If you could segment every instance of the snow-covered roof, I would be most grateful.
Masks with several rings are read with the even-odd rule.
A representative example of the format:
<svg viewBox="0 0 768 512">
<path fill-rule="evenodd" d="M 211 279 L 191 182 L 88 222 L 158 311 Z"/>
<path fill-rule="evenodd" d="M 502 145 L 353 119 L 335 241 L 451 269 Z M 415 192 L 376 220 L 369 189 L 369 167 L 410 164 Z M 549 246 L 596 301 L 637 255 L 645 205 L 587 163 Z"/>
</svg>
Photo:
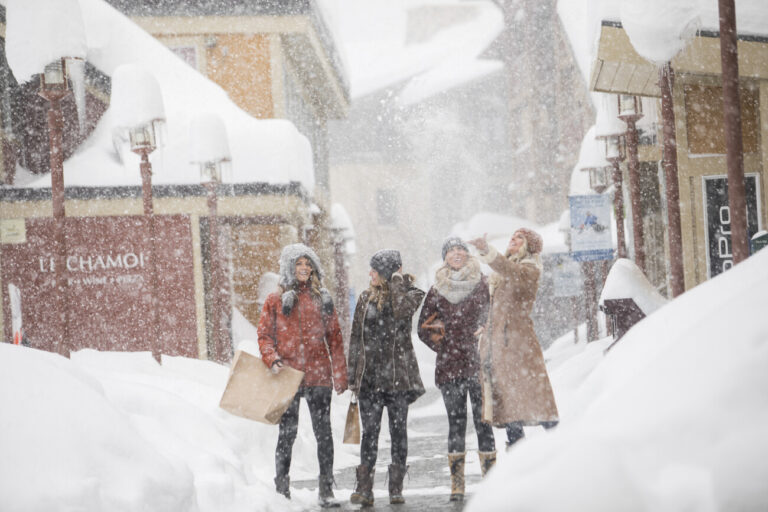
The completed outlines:
<svg viewBox="0 0 768 512">
<path fill-rule="evenodd" d="M 307 138 L 300 134 L 291 122 L 284 120 L 258 120 L 243 111 L 231 101 L 224 90 L 179 59 L 170 50 L 102 0 L 80 0 L 87 41 L 87 60 L 110 77 L 118 67 L 125 64 L 138 64 L 154 76 L 160 86 L 167 119 L 165 137 L 167 144 L 150 155 L 153 166 L 153 184 L 194 184 L 200 182 L 199 170 L 191 162 L 189 132 L 190 122 L 200 112 L 214 112 L 220 116 L 228 132 L 232 158 L 230 183 L 266 182 L 279 183 L 300 182 L 309 192 L 315 187 L 311 145 Z M 106 112 L 89 138 L 64 165 L 65 186 L 135 186 L 140 184 L 139 157 L 127 151 L 121 163 L 113 143 L 113 133 L 116 126 L 114 112 L 120 108 L 113 104 Z M 16 187 L 50 187 L 50 177 L 32 174 L 20 168 L 16 176 Z M 24 60 L 24 48 L 16 48 L 13 60 Z M 8 22 L 8 32 L 14 30 L 12 17 Z M 1 5 L 10 0 L 0 0 Z"/>
<path fill-rule="evenodd" d="M 350 70 L 350 94 L 352 98 L 361 97 L 388 86 L 405 83 L 399 98 L 400 104 L 409 104 L 420 101 L 432 95 L 491 73 L 503 67 L 500 62 L 478 58 L 503 30 L 503 16 L 498 7 L 488 0 L 373 0 L 344 2 L 343 7 L 333 9 L 330 0 L 320 1 L 321 8 L 334 18 L 333 28 L 343 45 L 343 51 Z M 419 37 L 414 37 L 413 31 L 419 32 Z"/>
</svg>

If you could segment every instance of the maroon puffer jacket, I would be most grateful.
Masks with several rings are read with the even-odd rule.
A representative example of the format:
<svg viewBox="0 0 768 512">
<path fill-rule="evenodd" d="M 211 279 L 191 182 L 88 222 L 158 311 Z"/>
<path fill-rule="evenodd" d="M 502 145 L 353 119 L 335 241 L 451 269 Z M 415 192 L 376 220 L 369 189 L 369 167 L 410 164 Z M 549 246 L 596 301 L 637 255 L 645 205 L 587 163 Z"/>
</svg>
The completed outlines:
<svg viewBox="0 0 768 512">
<path fill-rule="evenodd" d="M 420 339 L 436 353 L 435 384 L 439 386 L 453 379 L 474 377 L 478 374 L 479 368 L 478 342 L 473 333 L 486 322 L 490 298 L 486 279 L 484 275 L 481 280 L 468 296 L 456 305 L 450 302 L 433 287 L 429 291 L 422 307 L 418 324 L 418 334 Z M 445 336 L 440 343 L 435 343 L 430 340 L 430 330 L 423 329 L 422 324 L 435 313 L 445 323 Z"/>
</svg>

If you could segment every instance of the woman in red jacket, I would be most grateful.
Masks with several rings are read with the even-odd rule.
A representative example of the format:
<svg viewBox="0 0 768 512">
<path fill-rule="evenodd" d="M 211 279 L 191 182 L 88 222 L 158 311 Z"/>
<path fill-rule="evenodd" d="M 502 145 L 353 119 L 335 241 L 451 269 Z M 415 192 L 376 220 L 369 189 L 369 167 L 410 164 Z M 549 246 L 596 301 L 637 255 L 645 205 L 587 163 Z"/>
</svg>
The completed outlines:
<svg viewBox="0 0 768 512">
<path fill-rule="evenodd" d="M 341 332 L 330 293 L 320 285 L 323 275 L 318 257 L 312 249 L 302 244 L 292 244 L 283 249 L 280 259 L 280 279 L 278 291 L 269 295 L 264 304 L 258 327 L 258 341 L 263 361 L 277 374 L 285 364 L 306 374 L 292 403 L 281 418 L 276 453 L 276 491 L 290 499 L 289 477 L 292 449 L 297 434 L 300 397 L 304 397 L 310 412 L 313 429 L 317 443 L 317 453 L 320 471 L 319 480 L 319 502 L 322 507 L 335 507 L 340 505 L 334 498 L 332 489 L 334 452 L 330 418 L 330 407 L 332 388 L 341 395 L 347 388 L 347 372 Z"/>
</svg>

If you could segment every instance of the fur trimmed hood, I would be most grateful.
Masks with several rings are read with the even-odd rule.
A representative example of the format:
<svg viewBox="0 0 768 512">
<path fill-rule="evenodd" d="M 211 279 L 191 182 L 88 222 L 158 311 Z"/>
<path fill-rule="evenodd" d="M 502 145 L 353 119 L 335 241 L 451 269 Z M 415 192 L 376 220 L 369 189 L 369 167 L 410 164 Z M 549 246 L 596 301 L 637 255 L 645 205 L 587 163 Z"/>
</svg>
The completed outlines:
<svg viewBox="0 0 768 512">
<path fill-rule="evenodd" d="M 315 274 L 321 282 L 324 277 L 324 273 L 317 255 L 310 247 L 300 243 L 286 245 L 282 251 L 280 256 L 279 285 L 284 289 L 292 289 L 296 284 L 295 270 L 296 262 L 300 257 L 305 257 L 309 260 Z"/>
<path fill-rule="evenodd" d="M 281 298 L 282 308 L 283 315 L 289 315 L 298 301 L 298 296 L 295 289 L 298 283 L 295 274 L 296 263 L 299 258 L 304 257 L 308 259 L 313 270 L 315 280 L 318 287 L 319 297 L 322 303 L 323 313 L 329 316 L 334 310 L 333 300 L 327 289 L 321 287 L 322 280 L 324 275 L 319 258 L 313 250 L 304 244 L 296 243 L 284 247 L 281 253 L 280 260 L 280 272 L 279 285 L 283 291 Z"/>
</svg>

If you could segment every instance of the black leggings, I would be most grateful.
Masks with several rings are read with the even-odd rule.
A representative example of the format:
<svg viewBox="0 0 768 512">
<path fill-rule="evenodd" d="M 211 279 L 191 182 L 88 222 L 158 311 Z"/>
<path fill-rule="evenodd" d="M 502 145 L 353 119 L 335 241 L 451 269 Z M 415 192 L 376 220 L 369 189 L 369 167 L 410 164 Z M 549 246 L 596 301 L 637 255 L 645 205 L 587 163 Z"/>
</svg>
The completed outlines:
<svg viewBox="0 0 768 512">
<path fill-rule="evenodd" d="M 507 447 L 512 445 L 525 436 L 522 422 L 513 422 L 505 425 L 507 437 Z M 558 421 L 542 421 L 540 423 L 542 427 L 548 430 L 554 427 L 558 424 Z"/>
<path fill-rule="evenodd" d="M 405 396 L 401 393 L 377 392 L 363 392 L 359 397 L 359 403 L 362 427 L 361 452 L 361 464 L 373 469 L 377 459 L 378 443 L 384 406 L 388 409 L 389 427 L 391 446 L 391 459 L 393 464 L 405 465 L 408 451 L 407 428 L 408 402 Z"/>
<path fill-rule="evenodd" d="M 332 476 L 334 453 L 330 417 L 330 407 L 332 391 L 331 387 L 318 386 L 316 387 L 303 387 L 299 389 L 291 404 L 282 417 L 279 426 L 279 433 L 275 458 L 277 476 L 288 476 L 290 468 L 293 444 L 297 436 L 299 413 L 300 397 L 304 397 L 308 406 L 313 429 L 317 444 L 317 454 L 321 476 Z"/>
<path fill-rule="evenodd" d="M 490 452 L 495 450 L 495 442 L 492 425 L 482 422 L 482 415 L 481 411 L 482 403 L 481 385 L 477 377 L 465 379 L 455 379 L 441 385 L 440 387 L 447 412 L 449 425 L 448 446 L 448 453 L 459 453 L 465 451 L 465 441 L 467 422 L 467 394 L 471 403 L 473 420 L 478 440 L 478 450 L 482 452 Z"/>
</svg>

